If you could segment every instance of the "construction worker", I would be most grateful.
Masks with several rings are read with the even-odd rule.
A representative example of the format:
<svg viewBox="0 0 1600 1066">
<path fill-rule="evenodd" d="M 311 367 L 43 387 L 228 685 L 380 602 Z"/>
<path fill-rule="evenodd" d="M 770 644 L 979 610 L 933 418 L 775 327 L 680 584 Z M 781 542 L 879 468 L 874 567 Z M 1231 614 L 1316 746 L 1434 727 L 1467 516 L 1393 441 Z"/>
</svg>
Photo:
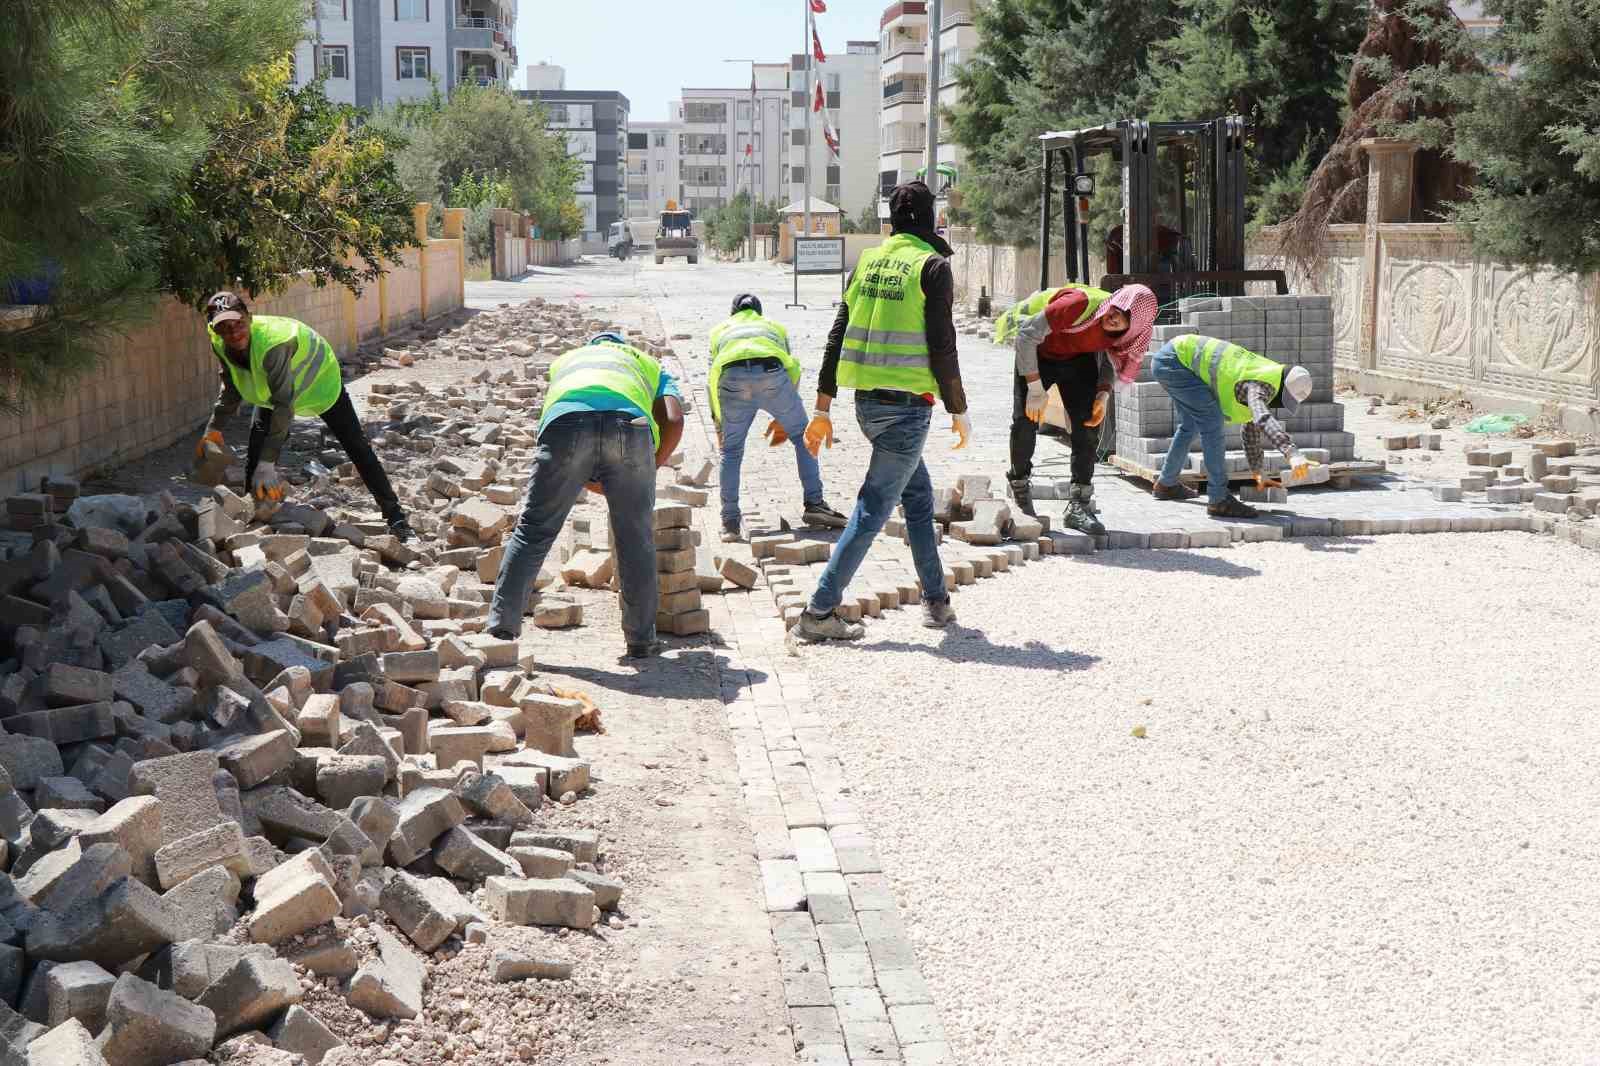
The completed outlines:
<svg viewBox="0 0 1600 1066">
<path fill-rule="evenodd" d="M 287 487 L 275 466 L 295 417 L 319 416 L 340 443 L 378 505 L 391 533 L 405 541 L 415 536 L 382 465 L 373 450 L 343 384 L 338 359 L 327 341 L 304 323 L 287 317 L 251 314 L 244 300 L 236 293 L 222 290 L 208 299 L 205 309 L 209 339 L 220 366 L 221 391 L 203 435 L 196 447 L 196 462 L 204 461 L 207 443 L 223 446 L 222 427 L 244 401 L 256 408 L 249 437 L 245 474 L 246 489 L 260 502 L 282 502 Z"/>
<path fill-rule="evenodd" d="M 805 432 L 806 444 L 813 454 L 835 439 L 829 409 L 839 386 L 854 388 L 857 422 L 872 448 L 868 471 L 851 516 L 795 629 L 800 640 L 859 639 L 865 630 L 835 614 L 846 588 L 896 505 L 901 504 L 924 606 L 923 625 L 940 629 L 955 620 L 936 547 L 932 483 L 922 459 L 936 391 L 952 417 L 957 449 L 967 446 L 972 432 L 957 358 L 950 246 L 934 232 L 934 196 L 922 181 L 897 186 L 889 198 L 892 236 L 861 254 L 826 345 L 814 415 Z"/>
<path fill-rule="evenodd" d="M 608 503 L 611 534 L 621 586 L 622 624 L 629 658 L 642 659 L 658 654 L 664 646 L 656 639 L 656 616 L 659 600 L 654 539 L 655 470 L 666 463 L 682 436 L 683 415 L 676 383 L 654 358 L 627 344 L 618 332 L 597 333 L 586 345 L 566 352 L 551 365 L 535 455 L 521 514 L 505 548 L 488 617 L 488 630 L 501 640 L 519 637 L 529 589 L 583 488 L 604 493 Z"/>
<path fill-rule="evenodd" d="M 1304 481 L 1314 463 L 1300 453 L 1272 411 L 1277 408 L 1292 416 L 1311 393 L 1314 379 L 1305 367 L 1280 364 L 1227 341 L 1189 333 L 1166 343 L 1153 360 L 1153 374 L 1170 395 L 1178 414 L 1174 436 L 1152 494 L 1159 500 L 1191 499 L 1198 493 L 1179 482 L 1195 434 L 1200 435 L 1207 478 L 1209 516 L 1225 518 L 1251 518 L 1259 513 L 1229 492 L 1224 433 L 1224 424 L 1242 424 L 1243 445 L 1259 488 L 1282 486 L 1263 472 L 1263 437 L 1271 441 L 1288 461 L 1291 481 Z"/>
<path fill-rule="evenodd" d="M 778 323 L 763 316 L 761 302 L 755 295 L 746 293 L 734 297 L 731 316 L 712 329 L 710 336 L 712 363 L 707 387 L 721 454 L 720 471 L 721 516 L 724 542 L 742 539 L 739 487 L 745 441 L 757 412 L 763 410 L 773 417 L 765 432 L 773 448 L 792 440 L 803 493 L 803 521 L 809 525 L 843 529 L 848 519 L 825 502 L 818 460 L 802 445 L 807 416 L 797 386 L 801 372 L 799 361 L 791 354 L 786 330 Z"/>
<path fill-rule="evenodd" d="M 1048 389 L 1056 387 L 1071 423 L 1071 489 L 1063 525 L 1094 536 L 1106 533 L 1094 502 L 1092 480 L 1098 456 L 1099 439 L 1114 381 L 1131 382 L 1138 374 L 1158 310 L 1157 298 L 1149 288 L 1138 284 L 1121 287 L 1114 294 L 1090 286 L 1071 285 L 1035 293 L 997 320 L 995 338 L 1000 344 L 1015 333 L 1014 401 L 1010 437 L 1010 469 L 1007 475 L 1011 495 L 1021 510 L 1032 516 L 1031 474 L 1038 429 L 1045 416 Z"/>
</svg>

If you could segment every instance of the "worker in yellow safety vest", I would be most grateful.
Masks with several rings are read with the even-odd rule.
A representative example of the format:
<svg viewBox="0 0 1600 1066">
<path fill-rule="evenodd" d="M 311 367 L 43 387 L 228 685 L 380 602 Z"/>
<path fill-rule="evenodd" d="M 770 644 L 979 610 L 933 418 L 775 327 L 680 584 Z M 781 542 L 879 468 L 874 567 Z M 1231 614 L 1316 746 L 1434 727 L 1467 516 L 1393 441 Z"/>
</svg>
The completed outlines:
<svg viewBox="0 0 1600 1066">
<path fill-rule="evenodd" d="M 536 449 L 521 513 L 507 542 L 489 611 L 488 632 L 504 640 L 519 637 L 531 585 L 583 489 L 605 494 L 621 591 L 622 624 L 629 658 L 640 659 L 658 654 L 664 646 L 656 639 L 656 615 L 659 602 L 654 535 L 655 470 L 667 462 L 682 436 L 683 414 L 676 382 L 653 357 L 627 344 L 619 333 L 609 330 L 595 335 L 586 345 L 566 352 L 551 365 Z"/>
<path fill-rule="evenodd" d="M 847 517 L 826 503 L 818 461 L 802 444 L 807 415 L 797 387 L 802 372 L 799 362 L 791 352 L 787 332 L 781 324 L 764 316 L 759 297 L 745 292 L 733 298 L 732 314 L 710 332 L 711 364 L 707 389 L 720 451 L 720 484 L 722 539 L 726 542 L 742 540 L 742 517 L 739 501 L 740 478 L 746 438 L 758 411 L 766 411 L 772 418 L 764 432 L 772 447 L 792 441 L 803 492 L 803 522 L 812 526 L 843 529 Z"/>
<path fill-rule="evenodd" d="M 205 304 L 208 335 L 220 368 L 221 390 L 196 451 L 196 463 L 206 460 L 208 446 L 223 447 L 223 427 L 244 402 L 254 407 L 245 470 L 245 486 L 259 502 L 282 502 L 288 488 L 276 466 L 295 417 L 320 417 L 339 442 L 379 506 L 390 531 L 404 541 L 414 536 L 383 466 L 375 454 L 343 384 L 339 361 L 329 343 L 307 324 L 288 317 L 252 314 L 242 297 L 228 290 L 215 293 Z"/>
<path fill-rule="evenodd" d="M 966 446 L 972 433 L 957 355 L 953 311 L 952 249 L 934 230 L 934 196 L 924 183 L 916 181 L 898 186 L 890 196 L 891 237 L 864 252 L 850 280 L 824 352 L 815 411 L 804 436 L 812 454 L 834 442 L 830 408 L 839 386 L 855 389 L 856 419 L 873 452 L 854 510 L 795 629 L 800 640 L 859 639 L 864 628 L 837 616 L 844 591 L 897 504 L 903 507 L 906 533 L 921 586 L 925 625 L 938 629 L 955 621 L 936 545 L 933 487 L 922 457 L 936 393 L 952 416 L 959 449 Z"/>
</svg>

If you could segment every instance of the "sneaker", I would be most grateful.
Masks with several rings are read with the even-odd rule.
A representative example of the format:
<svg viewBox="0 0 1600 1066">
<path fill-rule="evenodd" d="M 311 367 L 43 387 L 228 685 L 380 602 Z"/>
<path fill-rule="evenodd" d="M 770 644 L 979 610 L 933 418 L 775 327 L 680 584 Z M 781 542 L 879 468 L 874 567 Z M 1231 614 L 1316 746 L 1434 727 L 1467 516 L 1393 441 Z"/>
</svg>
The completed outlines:
<svg viewBox="0 0 1600 1066">
<path fill-rule="evenodd" d="M 736 521 L 731 523 L 724 521 L 720 540 L 724 543 L 736 543 L 742 541 L 743 537 L 741 523 Z"/>
<path fill-rule="evenodd" d="M 659 640 L 654 640 L 644 643 L 629 643 L 627 647 L 627 656 L 631 659 L 645 659 L 658 656 L 666 650 L 666 644 Z"/>
<path fill-rule="evenodd" d="M 940 601 L 928 601 L 924 603 L 924 608 L 922 625 L 927 628 L 944 628 L 956 620 L 956 614 L 950 600 L 947 598 Z"/>
<path fill-rule="evenodd" d="M 1030 517 L 1037 517 L 1031 492 L 1031 479 L 1027 478 L 1015 479 L 1008 478 L 1009 492 L 1018 510 Z"/>
<path fill-rule="evenodd" d="M 1063 525 L 1067 528 L 1095 536 L 1104 536 L 1107 530 L 1097 517 L 1097 510 L 1092 499 L 1093 489 L 1092 485 L 1075 485 L 1071 487 L 1071 499 L 1067 508 L 1063 514 Z"/>
<path fill-rule="evenodd" d="M 1155 499 L 1162 501 L 1179 501 L 1193 499 L 1199 495 L 1198 491 L 1180 482 L 1172 485 L 1166 485 L 1157 481 L 1152 488 L 1152 494 Z"/>
<path fill-rule="evenodd" d="M 520 639 L 520 635 L 503 626 L 501 627 L 492 627 L 487 632 L 489 636 L 495 639 L 505 641 L 515 641 Z"/>
<path fill-rule="evenodd" d="M 1220 502 L 1207 505 L 1207 512 L 1209 516 L 1221 518 L 1253 518 L 1258 516 L 1260 512 L 1230 495 Z"/>
<path fill-rule="evenodd" d="M 795 628 L 799 637 L 809 642 L 829 640 L 855 640 L 863 637 L 865 631 L 862 625 L 845 621 L 832 611 L 821 617 L 816 616 L 808 609 L 802 612 Z"/>
<path fill-rule="evenodd" d="M 390 521 L 388 525 L 389 533 L 394 536 L 402 543 L 414 540 L 417 534 L 404 517 Z"/>
<path fill-rule="evenodd" d="M 825 502 L 820 501 L 815 503 L 806 503 L 803 514 L 803 520 L 807 525 L 824 528 L 843 529 L 848 525 L 848 517 L 834 509 Z"/>
</svg>

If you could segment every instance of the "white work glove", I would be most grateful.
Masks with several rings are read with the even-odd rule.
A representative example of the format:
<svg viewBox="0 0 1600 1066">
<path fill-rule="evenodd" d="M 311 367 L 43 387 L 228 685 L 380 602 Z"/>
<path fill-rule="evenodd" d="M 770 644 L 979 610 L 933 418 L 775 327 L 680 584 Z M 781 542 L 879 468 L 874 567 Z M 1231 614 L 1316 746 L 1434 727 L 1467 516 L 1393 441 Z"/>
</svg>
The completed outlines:
<svg viewBox="0 0 1600 1066">
<path fill-rule="evenodd" d="M 1025 405 L 1025 414 L 1028 419 L 1036 423 L 1040 423 L 1044 420 L 1047 401 L 1047 394 L 1040 380 L 1032 380 L 1027 382 L 1027 393 Z"/>
<path fill-rule="evenodd" d="M 953 415 L 952 430 L 959 438 L 952 450 L 960 450 L 966 447 L 971 439 L 972 427 L 969 415 L 963 413 Z"/>
<path fill-rule="evenodd" d="M 255 499 L 261 502 L 281 502 L 285 497 L 286 485 L 278 473 L 274 464 L 270 462 L 262 462 L 257 465 L 254 473 L 252 489 Z"/>
</svg>

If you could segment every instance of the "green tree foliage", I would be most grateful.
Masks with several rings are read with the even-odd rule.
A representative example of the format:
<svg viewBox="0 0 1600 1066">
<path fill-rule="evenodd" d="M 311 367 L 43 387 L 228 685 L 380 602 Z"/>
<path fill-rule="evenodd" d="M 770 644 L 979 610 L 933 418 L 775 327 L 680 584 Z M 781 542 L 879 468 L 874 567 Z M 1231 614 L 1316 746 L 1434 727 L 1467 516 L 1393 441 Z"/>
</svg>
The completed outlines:
<svg viewBox="0 0 1600 1066">
<path fill-rule="evenodd" d="M 73 377 L 94 364 L 105 341 L 151 306 L 162 235 L 150 212 L 173 194 L 208 145 L 207 117 L 232 105 L 247 88 L 246 73 L 286 53 L 301 32 L 302 4 L 289 0 L 7 0 L 0 22 L 0 301 L 25 299 L 39 307 L 25 327 L 0 332 L 0 407 L 15 409 L 27 401 L 59 394 Z M 44 289 L 27 282 L 44 278 Z"/>
<path fill-rule="evenodd" d="M 751 196 L 748 190 L 741 190 L 727 203 L 708 212 L 704 220 L 707 243 L 724 254 L 731 254 L 738 251 L 748 239 L 751 219 Z M 755 221 L 757 225 L 777 223 L 781 206 L 778 202 L 757 199 L 755 205 Z"/>
<path fill-rule="evenodd" d="M 1366 31 L 1370 0 L 1181 0 L 1173 35 L 1151 43 L 1151 59 L 1140 93 L 1146 118 L 1170 120 L 1200 119 L 1242 113 L 1250 121 L 1250 209 L 1259 223 L 1277 222 L 1295 211 L 1308 174 L 1310 156 L 1319 156 L 1337 136 L 1348 66 Z"/>
<path fill-rule="evenodd" d="M 254 91 L 237 107 L 214 117 L 209 126 L 213 146 L 192 172 L 183 191 L 155 213 L 164 237 L 162 287 L 198 307 L 217 288 L 237 285 L 253 293 L 282 289 L 297 272 L 309 271 L 320 285 L 334 281 L 359 292 L 364 281 L 375 280 L 415 237 L 412 209 L 415 201 L 398 179 L 388 134 L 355 124 L 360 114 L 352 107 L 330 103 L 317 83 L 296 91 L 289 87 L 286 59 L 260 71 L 253 81 Z"/>
<path fill-rule="evenodd" d="M 877 201 L 876 198 L 864 205 L 860 213 L 855 218 L 845 217 L 841 224 L 842 231 L 846 233 L 853 233 L 864 234 L 880 232 L 881 224 L 878 215 Z"/>
</svg>

